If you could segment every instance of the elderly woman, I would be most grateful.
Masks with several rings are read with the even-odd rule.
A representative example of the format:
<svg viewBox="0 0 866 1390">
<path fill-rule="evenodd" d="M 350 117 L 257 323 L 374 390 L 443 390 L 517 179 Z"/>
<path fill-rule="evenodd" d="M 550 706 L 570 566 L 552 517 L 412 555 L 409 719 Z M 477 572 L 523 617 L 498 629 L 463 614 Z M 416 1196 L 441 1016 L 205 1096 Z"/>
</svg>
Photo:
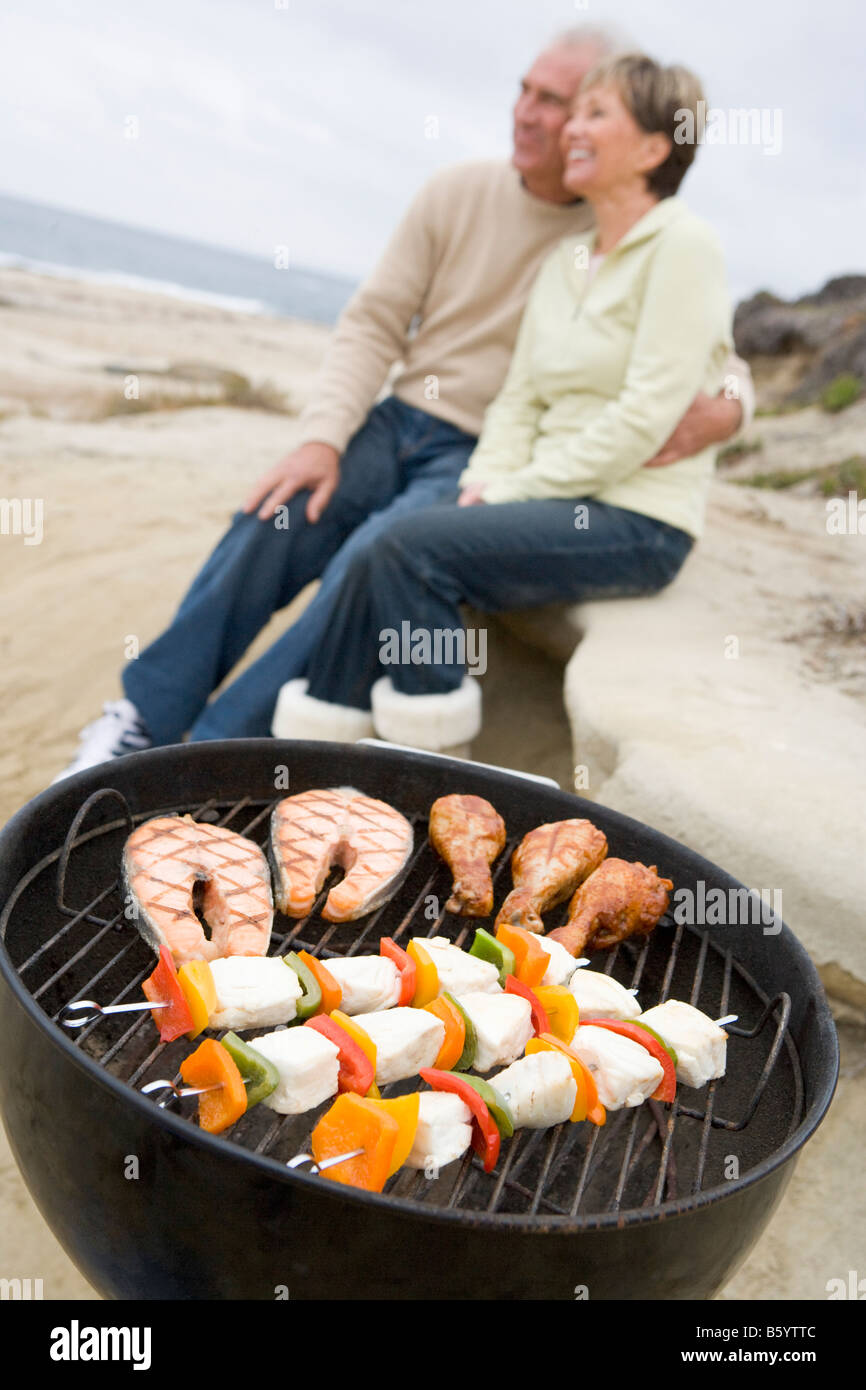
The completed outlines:
<svg viewBox="0 0 866 1390">
<path fill-rule="evenodd" d="M 460 481 L 459 505 L 437 505 L 399 521 L 355 560 L 335 601 L 329 630 L 301 679 L 283 687 L 274 732 L 295 737 L 334 737 L 343 713 L 343 738 L 363 735 L 371 715 L 378 736 L 436 750 L 471 740 L 480 725 L 480 689 L 460 663 L 442 659 L 411 659 L 395 666 L 386 635 L 410 626 L 411 635 L 461 632 L 461 602 L 492 612 L 555 602 L 650 594 L 671 583 L 702 529 L 705 500 L 714 464 L 713 448 L 666 466 L 647 467 L 698 392 L 717 393 L 731 347 L 731 310 L 717 236 L 675 196 L 696 149 L 678 139 L 684 111 L 695 111 L 702 94 L 697 78 L 680 67 L 663 67 L 641 54 L 604 61 L 585 78 L 563 135 L 567 186 L 594 206 L 596 231 L 562 243 L 543 265 L 527 306 L 509 375 L 485 418 L 483 432 Z"/>
</svg>

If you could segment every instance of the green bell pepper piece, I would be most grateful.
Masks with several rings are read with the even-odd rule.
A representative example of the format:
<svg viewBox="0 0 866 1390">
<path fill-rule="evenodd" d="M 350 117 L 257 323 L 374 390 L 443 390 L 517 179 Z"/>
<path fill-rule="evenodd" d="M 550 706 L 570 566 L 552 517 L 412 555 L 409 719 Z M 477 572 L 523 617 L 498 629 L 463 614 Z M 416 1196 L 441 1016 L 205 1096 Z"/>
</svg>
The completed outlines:
<svg viewBox="0 0 866 1390">
<path fill-rule="evenodd" d="M 297 976 L 303 991 L 301 999 L 296 1002 L 296 1019 L 302 1022 L 316 1015 L 322 1007 L 322 993 L 318 982 L 308 967 L 299 957 L 296 953 L 292 952 L 283 957 L 284 962 Z"/>
<path fill-rule="evenodd" d="M 454 996 L 447 991 L 442 990 L 442 997 L 446 998 L 457 1010 L 462 1016 L 465 1026 L 465 1038 L 463 1052 L 453 1067 L 454 1071 L 464 1071 L 471 1067 L 474 1061 L 477 1049 L 477 1034 L 473 1021 Z"/>
<path fill-rule="evenodd" d="M 243 1041 L 235 1032 L 229 1030 L 221 1040 L 221 1044 L 230 1054 L 247 1086 L 247 1104 L 248 1110 L 274 1091 L 281 1078 L 276 1067 L 270 1060 Z"/>
<path fill-rule="evenodd" d="M 678 1060 L 676 1052 L 673 1047 L 662 1038 L 656 1031 L 646 1024 L 638 1017 L 627 1021 L 630 1023 L 640 1027 L 653 1036 L 668 1053 L 671 1056 L 675 1069 L 678 1064 Z"/>
<path fill-rule="evenodd" d="M 472 946 L 469 950 L 469 954 L 486 961 L 493 963 L 499 971 L 499 984 L 504 987 L 508 975 L 516 975 L 516 959 L 513 951 L 495 938 L 483 928 L 477 928 Z"/>
<path fill-rule="evenodd" d="M 501 1138 L 506 1139 L 512 1137 L 514 1133 L 514 1124 L 513 1115 L 503 1096 L 495 1088 L 492 1084 L 478 1077 L 465 1075 L 461 1079 L 477 1091 L 487 1106 L 500 1132 Z"/>
</svg>

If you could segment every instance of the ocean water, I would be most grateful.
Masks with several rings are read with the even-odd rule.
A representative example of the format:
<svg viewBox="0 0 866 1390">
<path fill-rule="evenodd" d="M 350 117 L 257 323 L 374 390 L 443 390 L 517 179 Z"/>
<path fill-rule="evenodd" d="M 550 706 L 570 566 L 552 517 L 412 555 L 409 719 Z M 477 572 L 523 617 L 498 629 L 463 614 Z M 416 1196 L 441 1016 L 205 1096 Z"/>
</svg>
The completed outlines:
<svg viewBox="0 0 866 1390">
<path fill-rule="evenodd" d="M 313 271 L 276 267 L 271 260 L 39 204 L 0 194 L 0 265 L 17 266 L 59 276 L 87 279 L 196 299 L 234 309 L 285 316 L 332 324 L 356 287 L 353 282 Z"/>
</svg>

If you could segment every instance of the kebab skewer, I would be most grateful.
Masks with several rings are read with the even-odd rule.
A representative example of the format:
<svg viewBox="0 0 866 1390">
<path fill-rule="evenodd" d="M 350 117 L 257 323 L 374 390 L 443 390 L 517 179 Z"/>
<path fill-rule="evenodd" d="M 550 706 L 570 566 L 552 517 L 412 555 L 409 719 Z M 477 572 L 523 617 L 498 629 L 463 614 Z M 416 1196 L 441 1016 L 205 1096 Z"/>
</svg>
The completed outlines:
<svg viewBox="0 0 866 1390">
<path fill-rule="evenodd" d="M 483 1072 L 515 1061 L 532 1031 L 532 1005 L 541 1005 L 559 1018 L 554 1030 L 565 1042 L 574 1042 L 579 1018 L 633 1020 L 642 1012 L 634 995 L 609 976 L 584 969 L 561 946 L 504 923 L 496 940 L 479 928 L 470 953 L 441 938 L 412 940 L 406 953 L 387 937 L 381 942 L 381 955 L 342 960 L 365 984 L 346 1000 L 320 962 L 316 977 L 295 953 L 285 958 L 232 958 L 214 965 L 194 961 L 175 976 L 168 952 L 144 987 L 150 999 L 168 990 L 177 1008 L 157 998 L 155 1006 L 171 1010 L 157 1021 L 163 1039 L 200 1032 L 203 1026 L 247 1028 L 307 1019 L 340 1006 L 342 1021 L 376 1060 L 375 1081 L 382 1085 L 414 1075 L 423 1065 L 471 1066 Z M 649 1064 L 641 1045 L 647 1035 L 630 1025 L 613 1029 L 614 1038 L 582 1033 L 585 1064 L 605 1074 L 606 1103 L 613 1108 L 639 1101 L 654 1092 L 666 1064 L 662 1052 Z M 724 1036 L 690 1006 L 663 1007 L 662 1027 L 684 1050 L 679 1079 L 690 1085 L 701 1085 L 724 1069 Z M 265 1035 L 264 1052 L 274 1051 L 274 1065 L 283 1065 L 285 1082 L 270 1104 L 288 1114 L 297 1088 L 303 1098 L 311 1082 L 320 1100 L 333 1093 L 333 1052 L 290 1041 L 287 1034 Z M 219 985 L 224 997 L 202 1004 L 194 1028 L 181 982 L 194 974 L 200 983 L 224 972 L 236 980 L 235 994 Z M 64 1022 L 75 1027 L 90 1018 L 91 1001 L 79 1001 Z M 247 998 L 261 974 L 268 985 L 256 1008 Z M 387 989 L 368 988 L 384 971 Z M 567 987 L 542 983 L 549 979 L 565 980 Z M 472 1049 L 466 1046 L 467 1025 L 472 1033 Z M 456 1027 L 460 1034 L 456 1047 L 450 1042 Z M 294 1112 L 310 1105 L 294 1101 Z M 546 1019 L 535 1031 L 548 1031 Z M 84 1006 L 86 1019 L 74 1012 Z"/>
</svg>

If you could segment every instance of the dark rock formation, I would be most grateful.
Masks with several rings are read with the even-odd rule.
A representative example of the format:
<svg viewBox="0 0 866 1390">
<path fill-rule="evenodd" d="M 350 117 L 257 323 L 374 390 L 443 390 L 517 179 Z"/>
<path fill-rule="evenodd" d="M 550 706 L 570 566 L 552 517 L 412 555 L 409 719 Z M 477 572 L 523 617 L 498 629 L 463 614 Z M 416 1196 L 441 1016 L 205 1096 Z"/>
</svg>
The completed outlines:
<svg viewBox="0 0 866 1390">
<path fill-rule="evenodd" d="M 818 291 L 788 302 L 766 291 L 760 292 L 738 306 L 734 319 L 734 332 L 737 349 L 751 363 L 759 391 L 763 380 L 776 376 L 773 359 L 791 358 L 784 388 L 777 399 L 780 404 L 805 404 L 817 400 L 826 386 L 844 373 L 851 373 L 866 384 L 866 276 L 852 274 L 834 278 Z"/>
</svg>

